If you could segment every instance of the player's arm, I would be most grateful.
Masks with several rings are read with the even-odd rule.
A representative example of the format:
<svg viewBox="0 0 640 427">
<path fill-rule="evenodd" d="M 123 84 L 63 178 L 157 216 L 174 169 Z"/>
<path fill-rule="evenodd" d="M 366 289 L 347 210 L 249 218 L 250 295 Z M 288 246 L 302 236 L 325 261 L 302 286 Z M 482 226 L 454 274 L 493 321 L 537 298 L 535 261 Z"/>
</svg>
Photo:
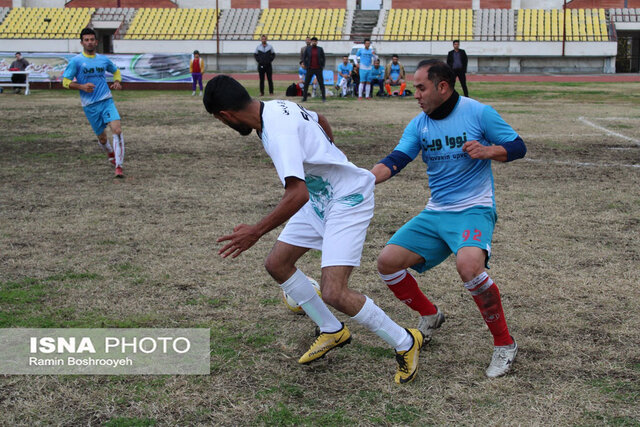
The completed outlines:
<svg viewBox="0 0 640 427">
<path fill-rule="evenodd" d="M 233 259 L 254 245 L 262 236 L 285 222 L 289 219 L 307 203 L 309 196 L 305 181 L 295 177 L 287 177 L 285 180 L 285 192 L 282 198 L 274 210 L 254 225 L 241 224 L 236 226 L 232 234 L 221 237 L 217 239 L 218 242 L 229 241 L 225 246 L 220 249 L 218 253 L 224 258 L 231 255 Z"/>
<path fill-rule="evenodd" d="M 486 106 L 482 115 L 481 122 L 487 140 L 496 145 L 485 146 L 474 140 L 465 142 L 462 148 L 472 159 L 486 159 L 507 162 L 522 158 L 526 155 L 526 146 L 521 138 L 501 117 L 492 107 Z"/>
<path fill-rule="evenodd" d="M 113 83 L 110 87 L 112 88 L 111 89 L 119 90 L 123 87 L 121 86 L 122 76 L 120 70 L 112 61 L 108 60 L 107 67 L 106 66 L 107 70 L 108 71 L 112 73 L 114 82 Z"/>
<path fill-rule="evenodd" d="M 389 179 L 401 171 L 406 165 L 412 161 L 411 157 L 399 150 L 395 150 L 374 166 L 370 171 L 376 178 L 375 184 L 381 183 Z"/>
<path fill-rule="evenodd" d="M 331 127 L 326 117 L 319 113 L 317 113 L 318 117 L 318 122 L 331 142 L 334 142 L 334 138 L 333 136 Z"/>
</svg>

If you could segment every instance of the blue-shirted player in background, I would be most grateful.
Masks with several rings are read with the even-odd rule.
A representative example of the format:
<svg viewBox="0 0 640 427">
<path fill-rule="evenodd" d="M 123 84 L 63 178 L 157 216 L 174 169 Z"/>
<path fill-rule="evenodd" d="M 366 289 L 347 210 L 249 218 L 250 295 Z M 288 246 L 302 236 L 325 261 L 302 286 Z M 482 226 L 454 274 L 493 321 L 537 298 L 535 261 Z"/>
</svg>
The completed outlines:
<svg viewBox="0 0 640 427">
<path fill-rule="evenodd" d="M 371 88 L 371 71 L 375 57 L 375 51 L 369 47 L 371 43 L 369 39 L 364 39 L 364 48 L 361 48 L 357 51 L 356 56 L 359 66 L 359 76 L 360 82 L 358 91 L 359 99 L 362 99 L 364 93 L 367 99 L 371 98 L 370 94 Z"/>
<path fill-rule="evenodd" d="M 497 286 L 488 275 L 485 268 L 491 254 L 492 235 L 497 217 L 491 161 L 508 162 L 525 156 L 526 150 L 523 140 L 498 114 L 493 108 L 466 97 L 462 97 L 454 90 L 455 74 L 446 63 L 435 60 L 427 60 L 419 63 L 414 75 L 415 95 L 423 112 L 409 123 L 394 151 L 371 169 L 379 184 L 395 175 L 421 152 L 423 161 L 427 164 L 428 183 L 431 195 L 425 209 L 398 230 L 378 257 L 378 269 L 381 277 L 398 298 L 421 315 L 418 328 L 425 334 L 425 343 L 430 340 L 434 332 L 445 320 L 440 310 L 428 300 L 407 268 L 422 272 L 437 266 L 453 252 L 456 257 L 456 267 L 464 286 L 469 290 L 494 338 L 494 353 L 486 374 L 490 378 L 501 376 L 510 369 L 517 352 L 517 345 L 508 330 Z"/>
<path fill-rule="evenodd" d="M 341 88 L 341 96 L 346 98 L 348 85 L 350 84 L 351 78 L 351 73 L 353 70 L 353 64 L 350 63 L 347 55 L 343 55 L 343 63 L 338 64 L 337 68 L 338 78 L 338 87 Z"/>
<path fill-rule="evenodd" d="M 105 77 L 107 71 L 113 74 L 114 82 L 111 86 L 112 89 L 121 89 L 121 74 L 118 68 L 105 56 L 96 53 L 98 43 L 95 30 L 86 28 L 81 31 L 80 38 L 83 52 L 71 59 L 63 75 L 63 87 L 80 91 L 81 102 L 87 118 L 98 138 L 100 146 L 107 154 L 111 163 L 116 166 L 115 177 L 124 178 L 122 167 L 125 151 L 119 114 L 113 101 L 111 92 Z M 113 148 L 109 143 L 106 131 L 106 125 L 110 126 L 113 136 Z"/>
</svg>

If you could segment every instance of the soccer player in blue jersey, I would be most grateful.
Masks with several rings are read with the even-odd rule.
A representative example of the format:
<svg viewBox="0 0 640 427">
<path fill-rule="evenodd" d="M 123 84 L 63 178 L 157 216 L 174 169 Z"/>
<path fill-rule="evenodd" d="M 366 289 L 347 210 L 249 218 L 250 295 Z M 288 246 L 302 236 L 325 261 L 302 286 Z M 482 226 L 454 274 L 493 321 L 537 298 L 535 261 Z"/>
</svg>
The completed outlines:
<svg viewBox="0 0 640 427">
<path fill-rule="evenodd" d="M 471 293 L 494 339 L 494 353 L 485 375 L 491 378 L 503 375 L 510 369 L 517 352 L 517 345 L 508 330 L 497 286 L 488 275 L 485 269 L 491 254 L 492 233 L 497 219 L 491 161 L 509 162 L 525 156 L 526 150 L 523 140 L 498 114 L 493 108 L 466 97 L 462 97 L 454 90 L 455 74 L 446 63 L 436 60 L 426 60 L 419 63 L 414 75 L 415 97 L 423 111 L 409 123 L 395 149 L 372 169 L 378 184 L 395 175 L 421 152 L 426 166 L 431 196 L 424 210 L 403 226 L 394 234 L 378 257 L 378 270 L 383 280 L 398 298 L 421 315 L 418 327 L 425 336 L 425 343 L 430 340 L 434 332 L 444 321 L 443 313 L 422 293 L 407 267 L 422 272 L 431 269 L 446 259 L 451 253 L 455 253 L 457 270 L 465 288 Z"/>
<path fill-rule="evenodd" d="M 371 70 L 371 91 L 377 84 L 379 88 L 377 96 L 384 96 L 385 92 L 384 91 L 384 81 L 385 70 L 384 66 L 380 66 L 380 60 L 375 58 L 374 64 Z"/>
<path fill-rule="evenodd" d="M 121 89 L 121 74 L 119 69 L 105 56 L 96 53 L 98 43 L 95 31 L 90 28 L 86 28 L 81 31 L 80 38 L 83 52 L 71 59 L 63 75 L 63 86 L 68 89 L 79 90 L 82 105 L 88 120 L 98 138 L 99 145 L 107 154 L 110 162 L 115 165 L 115 177 L 124 178 L 122 168 L 125 150 L 121 127 L 120 116 L 113 101 L 111 92 L 105 77 L 105 71 L 112 73 L 114 81 L 110 88 L 117 90 Z M 106 131 L 106 125 L 110 126 L 113 136 L 113 148 L 109 143 Z"/>
<path fill-rule="evenodd" d="M 359 80 L 360 80 L 358 92 L 360 100 L 365 94 L 365 98 L 370 99 L 371 83 L 371 70 L 373 66 L 373 62 L 375 57 L 375 51 L 369 47 L 371 43 L 369 39 L 364 39 L 364 48 L 361 48 L 357 51 L 356 56 L 359 67 Z"/>
<path fill-rule="evenodd" d="M 353 70 L 353 64 L 350 63 L 347 55 L 343 55 L 343 62 L 337 66 L 338 80 L 338 85 L 341 89 L 341 96 L 346 98 L 347 92 L 347 88 L 351 80 L 351 73 Z"/>
<path fill-rule="evenodd" d="M 388 95 L 396 94 L 403 97 L 406 86 L 405 77 L 405 71 L 403 65 L 399 62 L 399 58 L 397 54 L 392 55 L 392 60 L 387 66 L 385 70 L 385 85 Z M 401 89 L 397 92 L 392 93 L 391 86 L 397 86 L 399 85 Z"/>
</svg>

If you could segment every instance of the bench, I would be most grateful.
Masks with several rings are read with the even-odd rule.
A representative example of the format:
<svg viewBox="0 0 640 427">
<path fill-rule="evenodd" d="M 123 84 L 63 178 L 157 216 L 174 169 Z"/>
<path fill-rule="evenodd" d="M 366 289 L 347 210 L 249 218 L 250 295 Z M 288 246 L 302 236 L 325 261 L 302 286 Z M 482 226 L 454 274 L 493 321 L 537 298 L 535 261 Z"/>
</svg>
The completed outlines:
<svg viewBox="0 0 640 427">
<path fill-rule="evenodd" d="M 0 73 L 0 78 L 4 78 L 9 77 L 9 78 L 14 74 L 22 74 L 26 75 L 26 79 L 25 83 L 14 83 L 10 82 L 0 81 L 0 87 L 24 87 L 25 89 L 24 95 L 29 95 L 30 92 L 29 87 L 29 76 L 30 72 L 26 71 L 5 71 Z"/>
</svg>

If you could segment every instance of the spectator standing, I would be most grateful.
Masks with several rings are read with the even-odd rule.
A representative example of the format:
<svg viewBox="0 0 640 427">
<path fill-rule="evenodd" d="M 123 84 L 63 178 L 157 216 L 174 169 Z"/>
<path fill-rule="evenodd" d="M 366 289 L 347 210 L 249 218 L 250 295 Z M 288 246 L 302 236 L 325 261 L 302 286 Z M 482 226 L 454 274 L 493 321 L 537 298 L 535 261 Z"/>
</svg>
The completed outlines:
<svg viewBox="0 0 640 427">
<path fill-rule="evenodd" d="M 403 65 L 399 62 L 399 58 L 397 54 L 394 54 L 391 61 L 386 68 L 385 73 L 385 84 L 388 95 L 392 95 L 391 87 L 400 85 L 400 90 L 398 93 L 399 96 L 403 96 L 406 87 L 405 76 L 405 71 Z"/>
<path fill-rule="evenodd" d="M 20 52 L 16 52 L 15 55 L 16 60 L 11 63 L 10 67 L 10 71 L 25 71 L 30 64 L 27 60 L 23 58 Z M 26 82 L 26 74 L 12 74 L 11 79 L 12 83 L 23 84 Z M 14 93 L 19 94 L 21 91 L 21 87 L 14 87 Z"/>
<path fill-rule="evenodd" d="M 274 95 L 274 89 L 272 77 L 272 63 L 276 56 L 274 48 L 269 43 L 268 45 L 266 35 L 261 35 L 261 43 L 255 48 L 254 56 L 258 64 L 258 68 L 260 85 L 260 96 L 264 96 L 264 79 L 266 74 L 268 81 L 270 95 Z"/>
<path fill-rule="evenodd" d="M 310 37 L 306 37 L 305 44 L 306 45 L 302 47 L 300 51 L 300 61 L 303 61 L 304 57 L 304 53 L 307 48 L 311 45 L 311 39 Z"/>
<path fill-rule="evenodd" d="M 356 53 L 356 57 L 359 68 L 359 86 L 358 95 L 361 100 L 364 94 L 366 99 L 370 98 L 371 67 L 372 68 L 375 55 L 375 51 L 369 47 L 371 43 L 369 39 L 364 39 L 364 48 L 360 48 Z"/>
<path fill-rule="evenodd" d="M 323 48 L 318 46 L 318 40 L 315 36 L 311 38 L 311 44 L 306 48 L 303 56 L 303 60 L 305 67 L 307 70 L 303 92 L 303 97 L 302 101 L 305 102 L 307 98 L 307 90 L 313 75 L 316 77 L 320 87 L 323 102 L 325 102 L 326 98 L 323 74 L 323 70 L 325 63 L 325 56 Z"/>
<path fill-rule="evenodd" d="M 342 63 L 338 65 L 337 69 L 338 77 L 338 85 L 341 90 L 341 96 L 346 97 L 347 93 L 347 89 L 349 84 L 351 80 L 351 74 L 353 70 L 353 65 L 349 61 L 347 55 L 344 55 Z"/>
<path fill-rule="evenodd" d="M 378 270 L 383 280 L 398 299 L 420 314 L 419 328 L 425 336 L 425 343 L 429 342 L 435 330 L 446 320 L 441 312 L 422 292 L 407 267 L 421 273 L 437 266 L 453 253 L 461 282 L 471 295 L 493 337 L 494 351 L 486 375 L 491 378 L 503 375 L 509 371 L 516 356 L 518 347 L 508 330 L 498 288 L 486 271 L 491 254 L 491 242 L 497 218 L 493 175 L 491 169 L 492 161 L 509 162 L 526 156 L 526 147 L 522 139 L 500 116 L 493 108 L 466 97 L 460 97 L 454 89 L 455 75 L 449 66 L 438 60 L 426 60 L 419 63 L 414 75 L 415 97 L 422 110 L 406 127 L 398 144 L 392 152 L 371 169 L 378 183 L 384 182 L 395 175 L 422 152 L 421 159 L 426 163 L 430 197 L 424 210 L 400 228 L 391 238 L 378 257 Z"/>
<path fill-rule="evenodd" d="M 196 96 L 196 84 L 199 83 L 199 95 L 202 96 L 203 92 L 203 88 L 202 77 L 205 68 L 203 59 L 201 58 L 198 50 L 193 51 L 193 57 L 190 62 L 190 71 L 192 75 L 192 96 Z"/>
<path fill-rule="evenodd" d="M 354 95 L 359 96 L 359 81 L 360 83 L 359 76 L 359 67 L 357 63 L 353 63 L 353 70 L 351 73 L 352 84 L 353 84 Z"/>
<path fill-rule="evenodd" d="M 459 40 L 453 40 L 453 50 L 448 52 L 447 63 L 453 70 L 455 75 L 460 82 L 465 97 L 468 97 L 469 95 L 466 83 L 466 75 L 468 60 L 465 50 L 459 48 L 460 44 Z"/>
<path fill-rule="evenodd" d="M 380 66 L 380 60 L 375 58 L 374 64 L 371 70 L 371 79 L 372 93 L 374 87 L 378 84 L 379 89 L 376 96 L 384 96 L 385 92 L 384 91 L 384 82 L 385 70 L 384 66 Z"/>
</svg>

